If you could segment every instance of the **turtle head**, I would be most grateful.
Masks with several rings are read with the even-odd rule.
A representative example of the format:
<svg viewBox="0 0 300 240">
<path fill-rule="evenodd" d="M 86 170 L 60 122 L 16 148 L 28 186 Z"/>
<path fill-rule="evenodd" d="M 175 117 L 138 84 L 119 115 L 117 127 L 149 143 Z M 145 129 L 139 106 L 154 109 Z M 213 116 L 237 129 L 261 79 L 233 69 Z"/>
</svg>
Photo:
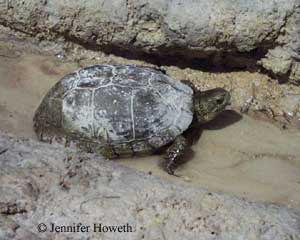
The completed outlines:
<svg viewBox="0 0 300 240">
<path fill-rule="evenodd" d="M 230 93 L 224 89 L 220 88 L 216 88 L 209 90 L 205 91 L 196 93 L 194 99 L 194 109 L 197 119 L 199 123 L 204 123 L 209 121 L 213 119 L 220 113 L 225 110 L 226 106 L 230 105 Z"/>
</svg>

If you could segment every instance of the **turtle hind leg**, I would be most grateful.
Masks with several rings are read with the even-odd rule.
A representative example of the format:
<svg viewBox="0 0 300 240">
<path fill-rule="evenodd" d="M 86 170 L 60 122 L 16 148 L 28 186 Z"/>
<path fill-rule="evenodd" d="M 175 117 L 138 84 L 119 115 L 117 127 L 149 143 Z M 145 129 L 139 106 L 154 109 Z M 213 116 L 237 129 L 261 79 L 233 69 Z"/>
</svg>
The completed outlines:
<svg viewBox="0 0 300 240">
<path fill-rule="evenodd" d="M 172 175 L 176 175 L 174 173 L 174 171 L 178 166 L 179 165 L 183 163 L 182 157 L 188 148 L 188 143 L 186 139 L 186 138 L 181 135 L 180 135 L 178 136 L 177 136 L 172 144 L 167 148 L 166 153 L 164 157 L 165 163 L 164 162 L 164 167 L 168 174 Z"/>
</svg>

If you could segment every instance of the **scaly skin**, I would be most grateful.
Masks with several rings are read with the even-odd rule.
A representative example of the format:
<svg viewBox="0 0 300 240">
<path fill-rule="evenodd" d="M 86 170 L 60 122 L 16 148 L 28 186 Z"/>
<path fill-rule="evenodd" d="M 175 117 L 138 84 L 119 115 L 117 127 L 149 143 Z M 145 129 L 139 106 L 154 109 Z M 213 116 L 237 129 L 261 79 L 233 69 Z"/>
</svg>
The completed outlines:
<svg viewBox="0 0 300 240">
<path fill-rule="evenodd" d="M 167 162 L 165 168 L 165 169 L 170 175 L 174 175 L 174 171 L 176 168 L 180 163 L 180 158 L 184 153 L 188 146 L 187 141 L 182 135 L 179 135 L 174 141 L 172 145 L 166 150 L 165 160 L 167 160 Z"/>
</svg>

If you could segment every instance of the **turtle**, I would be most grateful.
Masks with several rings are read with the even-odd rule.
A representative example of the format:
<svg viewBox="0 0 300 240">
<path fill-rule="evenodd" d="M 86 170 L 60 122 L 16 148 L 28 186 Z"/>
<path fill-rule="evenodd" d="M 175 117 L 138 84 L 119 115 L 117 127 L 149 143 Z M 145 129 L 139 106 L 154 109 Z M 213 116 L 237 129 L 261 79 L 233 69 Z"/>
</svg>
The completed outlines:
<svg viewBox="0 0 300 240">
<path fill-rule="evenodd" d="M 175 80 L 159 69 L 145 66 L 117 64 L 113 65 L 103 64 L 86 67 L 65 76 L 53 86 L 43 99 L 36 111 L 33 120 L 33 126 L 39 140 L 50 142 L 54 139 L 68 146 L 72 144 L 87 152 L 99 153 L 110 159 L 164 152 L 164 168 L 168 174 L 174 175 L 174 171 L 181 162 L 185 152 L 191 145 L 185 133 L 196 131 L 196 127 L 213 119 L 230 104 L 230 93 L 221 87 L 203 91 L 198 90 L 191 82 Z"/>
</svg>

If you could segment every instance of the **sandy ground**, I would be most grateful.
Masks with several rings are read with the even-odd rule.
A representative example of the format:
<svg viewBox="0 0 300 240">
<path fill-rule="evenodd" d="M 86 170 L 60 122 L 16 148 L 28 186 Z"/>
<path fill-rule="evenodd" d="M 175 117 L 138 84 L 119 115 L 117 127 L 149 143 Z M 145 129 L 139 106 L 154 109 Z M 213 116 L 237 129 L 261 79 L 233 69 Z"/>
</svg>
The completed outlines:
<svg viewBox="0 0 300 240">
<path fill-rule="evenodd" d="M 158 166 L 160 156 L 120 160 L 120 163 L 130 167 L 169 179 L 176 182 L 187 182 L 193 185 L 206 188 L 212 191 L 220 191 L 229 192 L 246 198 L 282 204 L 293 207 L 300 207 L 300 131 L 283 130 L 267 122 L 255 120 L 245 115 L 241 116 L 237 112 L 228 111 L 211 124 L 205 127 L 198 142 L 192 147 L 193 153 L 192 159 L 176 172 L 183 177 L 172 177 L 168 175 Z M 79 68 L 81 64 L 73 62 L 63 62 L 55 56 L 46 56 L 35 54 L 14 53 L 2 51 L 0 55 L 0 129 L 22 136 L 36 138 L 32 128 L 32 119 L 34 112 L 42 98 L 52 85 L 67 73 Z M 249 78 L 256 77 L 258 73 L 248 73 Z"/>
</svg>

